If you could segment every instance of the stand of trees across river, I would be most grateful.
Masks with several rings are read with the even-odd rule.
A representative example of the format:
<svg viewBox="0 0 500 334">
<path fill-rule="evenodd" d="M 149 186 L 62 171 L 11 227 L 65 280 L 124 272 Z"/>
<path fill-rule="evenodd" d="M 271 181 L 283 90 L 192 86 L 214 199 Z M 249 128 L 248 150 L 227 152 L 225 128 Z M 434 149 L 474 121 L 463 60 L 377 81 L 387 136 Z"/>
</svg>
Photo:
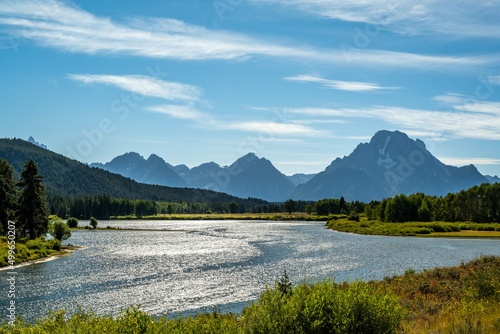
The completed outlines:
<svg viewBox="0 0 500 334">
<path fill-rule="evenodd" d="M 457 193 L 451 193 L 443 197 L 428 196 L 421 193 L 407 196 L 403 195 L 398 195 L 390 199 L 386 199 L 379 203 L 370 203 L 367 214 L 376 215 L 379 220 L 387 222 L 431 221 L 464 222 L 469 221 L 479 223 L 500 223 L 500 183 L 490 184 L 485 183 Z"/>
</svg>

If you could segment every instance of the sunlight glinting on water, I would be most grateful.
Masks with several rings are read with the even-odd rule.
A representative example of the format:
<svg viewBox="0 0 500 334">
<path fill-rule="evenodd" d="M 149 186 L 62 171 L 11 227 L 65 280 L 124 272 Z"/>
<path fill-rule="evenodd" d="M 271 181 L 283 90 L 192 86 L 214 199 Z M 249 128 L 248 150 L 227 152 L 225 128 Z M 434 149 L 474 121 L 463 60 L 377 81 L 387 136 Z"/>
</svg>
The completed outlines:
<svg viewBox="0 0 500 334">
<path fill-rule="evenodd" d="M 409 268 L 420 270 L 433 267 L 455 265 L 481 255 L 500 255 L 499 240 L 472 240 L 362 236 L 335 232 L 324 228 L 324 223 L 312 222 L 186 221 L 104 221 L 102 226 L 145 229 L 141 231 L 126 230 L 75 231 L 69 242 L 87 247 L 69 256 L 53 261 L 19 268 L 17 278 L 19 314 L 30 320 L 45 314 L 45 310 L 66 308 L 70 314 L 80 306 L 100 314 L 115 315 L 128 305 L 140 305 L 144 311 L 157 315 L 199 312 L 217 305 L 223 311 L 239 312 L 249 302 L 256 299 L 261 291 L 276 281 L 286 269 L 293 282 L 333 278 L 338 281 L 358 279 L 371 280 L 402 273 Z M 5 283 L 2 279 L 0 289 L 5 289 Z"/>
</svg>

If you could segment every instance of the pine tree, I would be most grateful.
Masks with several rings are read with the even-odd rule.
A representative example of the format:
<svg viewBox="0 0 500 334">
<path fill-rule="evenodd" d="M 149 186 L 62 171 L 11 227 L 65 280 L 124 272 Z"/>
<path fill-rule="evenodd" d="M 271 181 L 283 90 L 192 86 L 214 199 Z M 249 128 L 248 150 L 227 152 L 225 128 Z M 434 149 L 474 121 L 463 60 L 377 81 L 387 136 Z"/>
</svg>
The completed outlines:
<svg viewBox="0 0 500 334">
<path fill-rule="evenodd" d="M 13 215 L 15 205 L 15 201 L 16 191 L 15 182 L 13 178 L 13 168 L 5 159 L 1 159 L 0 162 L 0 217 L 1 227 L 4 233 L 7 231 L 8 223 L 9 219 L 11 219 Z"/>
<path fill-rule="evenodd" d="M 31 239 L 47 234 L 48 229 L 48 212 L 45 194 L 45 188 L 42 182 L 43 177 L 38 173 L 38 169 L 34 161 L 30 160 L 25 165 L 24 169 L 21 174 L 21 179 L 17 185 L 22 188 L 19 196 L 17 216 L 21 236 L 27 236 Z"/>
</svg>

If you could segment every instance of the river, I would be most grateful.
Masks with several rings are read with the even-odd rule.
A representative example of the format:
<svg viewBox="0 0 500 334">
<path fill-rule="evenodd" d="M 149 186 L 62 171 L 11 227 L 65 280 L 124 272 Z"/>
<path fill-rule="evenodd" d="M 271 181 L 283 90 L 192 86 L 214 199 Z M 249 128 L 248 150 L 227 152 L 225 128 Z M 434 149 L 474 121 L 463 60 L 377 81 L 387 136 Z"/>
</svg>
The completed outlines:
<svg viewBox="0 0 500 334">
<path fill-rule="evenodd" d="M 218 221 L 100 221 L 100 227 L 139 228 L 144 230 L 77 230 L 67 242 L 86 247 L 69 256 L 16 269 L 16 312 L 29 321 L 46 314 L 47 310 L 65 309 L 71 314 L 80 306 L 99 314 L 116 315 L 120 309 L 130 305 L 141 305 L 141 309 L 151 314 L 176 316 L 193 314 L 217 306 L 221 311 L 240 312 L 244 306 L 257 298 L 266 285 L 271 285 L 287 270 L 293 282 L 334 277 L 337 281 L 352 280 L 376 280 L 403 273 L 408 267 L 418 271 L 428 268 L 456 265 L 482 255 L 500 255 L 500 240 L 363 236 L 336 232 L 326 229 L 323 222 Z M 7 273 L 2 270 L 0 284 L 0 300 L 4 311 L 9 303 Z"/>
</svg>

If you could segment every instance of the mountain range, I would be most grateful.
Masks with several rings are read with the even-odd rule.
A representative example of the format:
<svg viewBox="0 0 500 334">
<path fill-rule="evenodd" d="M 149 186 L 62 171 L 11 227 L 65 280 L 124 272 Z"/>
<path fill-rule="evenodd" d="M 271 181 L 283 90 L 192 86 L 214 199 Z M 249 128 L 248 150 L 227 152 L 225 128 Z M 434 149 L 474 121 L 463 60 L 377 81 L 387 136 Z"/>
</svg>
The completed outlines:
<svg viewBox="0 0 500 334">
<path fill-rule="evenodd" d="M 296 174 L 288 177 L 282 173 L 267 159 L 258 157 L 253 153 L 247 154 L 228 166 L 221 166 L 213 161 L 191 168 L 185 165 L 173 166 L 154 153 L 146 159 L 134 152 L 124 154 L 105 164 L 95 163 L 90 166 L 51 151 L 30 137 L 30 142 L 18 139 L 0 139 L 0 158 L 4 158 L 13 166 L 18 177 L 26 161 L 32 158 L 36 162 L 47 186 L 49 195 L 87 195 L 108 194 L 114 197 L 133 199 L 137 198 L 170 201 L 199 202 L 242 202 L 245 197 L 249 202 L 242 205 L 261 204 L 265 201 L 281 202 L 290 198 L 297 200 L 317 200 L 325 198 L 339 198 L 343 196 L 345 200 L 366 202 L 391 197 L 397 194 L 409 194 L 420 192 L 430 195 L 441 196 L 480 184 L 500 182 L 500 178 L 481 174 L 473 165 L 458 167 L 445 165 L 428 151 L 423 141 L 412 139 L 402 132 L 384 130 L 376 133 L 369 142 L 359 144 L 350 155 L 335 159 L 325 170 L 317 174 Z"/>
<path fill-rule="evenodd" d="M 95 163 L 90 166 L 96 167 L 131 178 L 139 182 L 160 185 L 206 189 L 224 193 L 243 198 L 258 198 L 275 202 L 283 201 L 290 197 L 296 185 L 288 177 L 277 170 L 269 160 L 257 157 L 254 153 L 250 153 L 240 158 L 230 165 L 222 167 L 214 162 L 205 163 L 191 169 L 185 165 L 172 166 L 152 153 L 147 160 L 134 151 L 115 158 L 106 164 Z"/>
<path fill-rule="evenodd" d="M 98 168 L 94 168 L 85 164 L 48 150 L 40 145 L 19 139 L 0 139 L 0 159 L 6 159 L 13 167 L 15 176 L 18 180 L 25 163 L 31 159 L 35 161 L 42 176 L 49 197 L 90 195 L 94 196 L 106 194 L 112 197 L 128 199 L 143 199 L 159 201 L 196 203 L 235 203 L 242 207 L 251 207 L 268 204 L 264 201 L 259 199 L 244 199 L 211 190 L 180 187 L 178 188 L 140 183 L 127 177 Z M 163 175 L 164 168 L 162 159 L 153 158 L 148 161 L 153 166 L 157 165 L 159 167 L 150 169 L 151 173 L 158 171 L 158 175 Z M 152 175 L 149 180 L 155 181 L 156 176 Z"/>
<path fill-rule="evenodd" d="M 484 176 L 472 165 L 461 167 L 445 165 L 428 151 L 423 141 L 410 139 L 406 134 L 398 131 L 382 131 L 376 133 L 369 142 L 359 144 L 350 155 L 336 159 L 323 171 L 317 174 L 296 174 L 288 177 L 274 167 L 270 161 L 250 153 L 240 158 L 229 166 L 221 166 L 212 161 L 190 169 L 185 165 L 172 166 L 156 155 L 152 155 L 147 159 L 134 152 L 124 154 L 105 164 L 94 163 L 92 167 L 97 167 L 132 178 L 139 182 L 171 186 L 208 189 L 225 193 L 244 198 L 250 197 L 279 202 L 290 198 L 298 200 L 317 200 L 325 198 L 344 198 L 350 201 L 357 200 L 366 202 L 391 197 L 397 194 L 409 194 L 421 192 L 431 195 L 443 196 L 450 192 L 456 192 L 483 183 L 500 181 L 498 177 Z"/>
</svg>

